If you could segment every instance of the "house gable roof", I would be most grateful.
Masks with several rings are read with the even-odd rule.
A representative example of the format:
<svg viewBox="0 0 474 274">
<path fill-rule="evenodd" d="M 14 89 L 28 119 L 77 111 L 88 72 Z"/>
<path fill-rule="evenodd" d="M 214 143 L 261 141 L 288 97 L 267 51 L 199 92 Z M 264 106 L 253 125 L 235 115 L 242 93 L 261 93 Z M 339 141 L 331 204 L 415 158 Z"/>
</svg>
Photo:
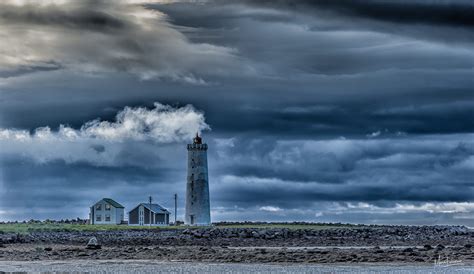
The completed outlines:
<svg viewBox="0 0 474 274">
<path fill-rule="evenodd" d="M 150 210 L 155 213 L 165 213 L 170 214 L 170 212 L 169 211 L 158 204 L 151 204 L 151 207 L 149 203 L 141 203 L 135 207 L 131 210 L 128 212 L 130 212 L 134 210 L 140 206 L 142 206 Z"/>
<path fill-rule="evenodd" d="M 114 200 L 110 198 L 104 198 L 100 201 L 104 201 L 116 208 L 124 208 L 124 206 L 123 206 Z"/>
</svg>

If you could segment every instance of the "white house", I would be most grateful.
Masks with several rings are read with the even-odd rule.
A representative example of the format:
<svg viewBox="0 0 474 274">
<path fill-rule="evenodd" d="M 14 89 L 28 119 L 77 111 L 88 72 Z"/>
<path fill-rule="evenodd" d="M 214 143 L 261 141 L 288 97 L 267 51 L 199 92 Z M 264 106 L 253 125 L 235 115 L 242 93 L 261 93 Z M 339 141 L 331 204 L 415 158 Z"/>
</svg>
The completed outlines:
<svg viewBox="0 0 474 274">
<path fill-rule="evenodd" d="M 90 207 L 90 224 L 121 224 L 124 220 L 124 207 L 120 204 L 112 199 L 108 198 L 104 198 Z"/>
<path fill-rule="evenodd" d="M 129 212 L 129 225 L 137 225 L 141 226 L 146 225 L 150 226 L 150 220 L 152 226 L 164 226 L 169 225 L 169 218 L 170 212 L 164 208 L 157 204 L 141 203 Z"/>
</svg>

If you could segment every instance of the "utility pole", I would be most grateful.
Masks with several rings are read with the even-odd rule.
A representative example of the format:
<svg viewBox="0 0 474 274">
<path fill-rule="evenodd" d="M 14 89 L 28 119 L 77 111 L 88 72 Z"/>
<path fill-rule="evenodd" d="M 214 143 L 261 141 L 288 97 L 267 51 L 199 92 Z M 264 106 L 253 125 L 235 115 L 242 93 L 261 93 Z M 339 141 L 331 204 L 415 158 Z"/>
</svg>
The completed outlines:
<svg viewBox="0 0 474 274">
<path fill-rule="evenodd" d="M 149 196 L 149 223 L 151 228 L 152 224 L 152 217 L 151 219 L 152 213 L 152 196 Z"/>
<path fill-rule="evenodd" d="M 174 220 L 175 218 L 174 224 L 176 227 L 177 223 L 177 202 L 178 196 L 175 192 L 174 197 L 174 206 L 175 206 L 174 210 L 175 208 L 174 213 Z"/>
</svg>

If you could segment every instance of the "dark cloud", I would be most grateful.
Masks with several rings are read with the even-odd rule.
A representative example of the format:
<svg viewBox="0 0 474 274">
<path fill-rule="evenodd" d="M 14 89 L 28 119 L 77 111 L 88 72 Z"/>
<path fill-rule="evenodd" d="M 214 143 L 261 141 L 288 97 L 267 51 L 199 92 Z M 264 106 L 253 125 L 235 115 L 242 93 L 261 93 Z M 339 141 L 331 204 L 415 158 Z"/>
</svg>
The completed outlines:
<svg viewBox="0 0 474 274">
<path fill-rule="evenodd" d="M 54 132 L 62 123 L 78 131 L 86 122 L 97 118 L 114 123 L 116 114 L 126 106 L 153 108 L 153 101 L 180 107 L 190 104 L 203 111 L 212 131 L 203 133 L 208 144 L 213 216 L 215 220 L 290 220 L 407 223 L 443 223 L 472 224 L 473 206 L 474 128 L 473 63 L 472 3 L 457 1 L 344 1 L 212 1 L 146 5 L 145 7 L 102 4 L 95 10 L 90 5 L 46 7 L 33 11 L 31 18 L 20 8 L 5 16 L 0 30 L 5 36 L 22 42 L 6 43 L 20 48 L 34 40 L 35 46 L 8 51 L 2 59 L 8 69 L 0 74 L 0 128 L 33 130 L 48 125 Z M 109 195 L 130 207 L 151 193 L 169 207 L 174 192 L 183 197 L 186 153 L 184 141 L 164 146 L 147 141 L 110 142 L 87 140 L 82 143 L 56 142 L 52 153 L 49 146 L 37 140 L 29 143 L 1 143 L 0 218 L 65 217 L 86 216 L 90 202 Z M 45 52 L 37 40 L 25 34 L 30 30 L 62 38 L 51 43 Z M 43 57 L 33 62 L 13 53 L 19 50 Z M 72 202 L 78 211 L 58 213 L 58 208 Z M 36 212 L 28 212 L 21 201 L 35 201 Z M 159 73 L 158 78 L 136 78 L 148 72 Z M 84 73 L 84 68 L 98 66 L 107 69 Z M 134 17 L 129 14 L 142 11 L 152 17 Z M 14 24 L 25 32 L 11 35 Z"/>
<path fill-rule="evenodd" d="M 101 145 L 91 145 L 91 148 L 95 150 L 98 153 L 103 153 L 105 150 L 105 146 Z"/>
<path fill-rule="evenodd" d="M 172 205 L 172 193 L 176 192 L 183 196 L 182 190 L 177 182 L 181 179 L 184 169 L 171 169 L 165 166 L 150 168 L 133 165 L 124 165 L 128 161 L 119 166 L 99 166 L 86 162 L 68 163 L 60 159 L 45 163 L 39 163 L 30 159 L 14 155 L 7 156 L 2 155 L 0 160 L 2 168 L 2 185 L 0 207 L 16 213 L 10 214 L 2 214 L 2 219 L 57 218 L 87 218 L 87 208 L 96 201 L 104 197 L 114 197 L 129 208 L 142 201 L 151 195 L 168 207 Z M 71 210 L 64 210 L 69 207 L 75 208 Z M 142 153 L 142 157 L 146 157 L 146 153 Z M 167 189 L 170 193 L 161 190 Z"/>
<path fill-rule="evenodd" d="M 41 8 L 32 6 L 28 6 L 22 9 L 14 6 L 2 5 L 2 9 L 0 11 L 0 21 L 4 24 L 9 24 L 13 25 L 18 24 L 24 24 L 47 25 L 72 29 L 86 29 L 90 31 L 111 31 L 124 28 L 130 23 L 105 12 L 89 9 L 80 6 L 75 10 L 66 10 L 60 9 L 56 6 L 48 6 Z"/>
<path fill-rule="evenodd" d="M 238 197 L 245 197 L 249 204 L 255 203 L 259 200 L 282 206 L 301 204 L 301 206 L 312 201 L 346 201 L 359 202 L 368 201 L 372 202 L 391 201 L 429 202 L 464 201 L 474 199 L 470 191 L 473 187 L 468 178 L 473 175 L 473 170 L 465 166 L 474 155 L 474 148 L 469 135 L 455 137 L 445 137 L 439 140 L 431 138 L 412 138 L 368 140 L 281 141 L 276 143 L 270 139 L 253 140 L 243 139 L 232 139 L 231 145 L 218 146 L 218 155 L 215 163 L 223 173 L 231 176 L 222 178 L 233 189 L 217 199 L 221 202 L 231 201 L 237 202 Z M 232 198 L 235 193 L 240 193 Z M 297 201 L 293 197 L 299 197 Z"/>
<path fill-rule="evenodd" d="M 431 136 L 396 139 L 351 139 L 292 141 L 276 141 L 272 139 L 238 138 L 224 139 L 205 134 L 205 140 L 210 143 L 209 160 L 212 199 L 215 210 L 226 209 L 231 211 L 237 208 L 261 211 L 260 219 L 265 215 L 265 210 L 275 210 L 276 218 L 280 210 L 296 212 L 304 220 L 314 220 L 315 211 L 304 212 L 310 207 L 328 214 L 335 214 L 330 203 L 336 203 L 348 211 L 352 210 L 350 205 L 362 204 L 358 210 L 368 213 L 368 205 L 375 208 L 374 217 L 383 210 L 396 212 L 401 204 L 409 209 L 413 206 L 422 207 L 414 213 L 415 218 L 427 210 L 422 208 L 428 206 L 436 214 L 443 214 L 443 209 L 435 206 L 455 208 L 454 215 L 471 212 L 469 201 L 474 200 L 471 179 L 474 174 L 474 146 L 471 135 L 446 136 L 439 138 Z M 118 144 L 122 151 L 112 164 L 104 166 L 88 159 L 72 162 L 67 155 L 62 159 L 39 162 L 28 157 L 2 154 L 2 181 L 3 193 L 2 206 L 10 208 L 23 208 L 25 204 L 39 208 L 63 207 L 71 202 L 76 204 L 78 216 L 85 216 L 88 204 L 102 196 L 112 196 L 130 206 L 150 193 L 168 204 L 172 193 L 177 193 L 183 198 L 186 154 L 185 144 L 173 145 L 168 148 L 154 145 L 147 147 L 139 143 L 131 144 Z M 70 216 L 71 212 L 42 214 L 37 216 Z M 216 220 L 222 220 L 222 215 L 216 214 Z M 54 193 L 46 190 L 58 189 Z"/>
<path fill-rule="evenodd" d="M 40 71 L 45 65 L 53 63 L 65 70 L 70 69 L 85 74 L 123 71 L 137 76 L 142 79 L 166 79 L 190 84 L 201 85 L 207 84 L 203 77 L 207 74 L 224 74 L 237 70 L 252 69 L 242 67 L 234 55 L 232 49 L 208 44 L 193 44 L 181 33 L 170 26 L 165 15 L 122 1 L 66 1 L 54 5 L 40 4 L 36 5 L 0 3 L 0 34 L 3 38 L 2 56 L 0 54 L 0 75 L 18 75 Z"/>
<path fill-rule="evenodd" d="M 309 7 L 320 9 L 325 9 L 346 15 L 391 22 L 407 24 L 420 24 L 440 25 L 469 28 L 474 26 L 474 5 L 469 1 L 460 0 L 440 1 L 427 0 L 407 1 L 389 0 L 391 1 L 369 0 L 342 0 L 336 1 L 326 0 L 304 1 L 289 1 L 285 0 L 269 1 L 250 1 L 243 2 L 267 6 L 277 6 L 296 9 L 302 11 Z"/>
<path fill-rule="evenodd" d="M 27 74 L 37 72 L 41 72 L 58 70 L 62 68 L 61 67 L 60 65 L 53 62 L 48 63 L 47 61 L 46 63 L 33 66 L 28 66 L 20 67 L 16 69 L 7 71 L 0 71 L 0 78 L 8 78 L 22 76 L 20 75 Z"/>
</svg>

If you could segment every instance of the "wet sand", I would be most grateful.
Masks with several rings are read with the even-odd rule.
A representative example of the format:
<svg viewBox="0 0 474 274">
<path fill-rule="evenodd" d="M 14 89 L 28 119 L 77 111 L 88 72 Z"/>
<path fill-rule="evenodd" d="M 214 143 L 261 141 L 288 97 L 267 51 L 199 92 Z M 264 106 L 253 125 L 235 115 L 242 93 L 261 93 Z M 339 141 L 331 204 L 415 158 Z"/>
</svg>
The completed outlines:
<svg viewBox="0 0 474 274">
<path fill-rule="evenodd" d="M 96 273 L 329 273 L 395 273 L 399 274 L 418 273 L 474 273 L 474 267 L 462 265 L 437 266 L 433 265 L 400 265 L 392 264 L 384 265 L 370 264 L 348 265 L 335 265 L 329 264 L 325 265 L 303 264 L 227 264 L 205 263 L 171 262 L 163 262 L 147 260 L 110 260 L 106 261 L 100 260 L 72 260 L 70 261 L 51 261 L 29 262 L 4 262 L 0 261 L 0 269 L 6 272 L 41 272 Z"/>
</svg>

